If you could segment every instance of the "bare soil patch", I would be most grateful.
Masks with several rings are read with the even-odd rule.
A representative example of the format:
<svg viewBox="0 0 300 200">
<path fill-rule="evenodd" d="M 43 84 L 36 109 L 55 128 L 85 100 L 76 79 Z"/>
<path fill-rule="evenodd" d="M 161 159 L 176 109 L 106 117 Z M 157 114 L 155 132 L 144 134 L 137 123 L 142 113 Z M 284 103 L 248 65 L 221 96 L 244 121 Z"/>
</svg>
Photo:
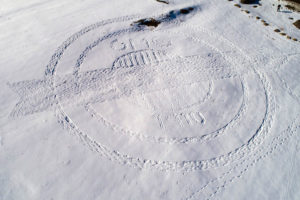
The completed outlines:
<svg viewBox="0 0 300 200">
<path fill-rule="evenodd" d="M 155 0 L 158 2 L 166 4 L 169 4 L 169 2 L 164 0 Z"/>
<path fill-rule="evenodd" d="M 292 24 L 297 27 L 299 30 L 300 28 L 300 20 L 298 20 Z"/>
<path fill-rule="evenodd" d="M 259 2 L 259 0 L 240 0 L 240 3 L 245 4 L 258 4 Z"/>
<path fill-rule="evenodd" d="M 137 24 L 140 26 L 148 26 L 157 27 L 161 22 L 156 20 L 153 18 L 150 18 L 146 19 L 141 19 L 135 22 Z"/>
</svg>

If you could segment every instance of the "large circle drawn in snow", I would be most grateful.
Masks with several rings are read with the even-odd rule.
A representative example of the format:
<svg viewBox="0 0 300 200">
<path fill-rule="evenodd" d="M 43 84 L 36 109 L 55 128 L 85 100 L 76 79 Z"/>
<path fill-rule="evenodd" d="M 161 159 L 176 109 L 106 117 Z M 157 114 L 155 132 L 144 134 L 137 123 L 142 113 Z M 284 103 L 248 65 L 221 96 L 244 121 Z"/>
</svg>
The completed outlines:
<svg viewBox="0 0 300 200">
<path fill-rule="evenodd" d="M 272 117 L 274 110 L 273 102 L 270 92 L 270 86 L 265 75 L 255 69 L 250 69 L 247 73 L 247 78 L 238 70 L 235 79 L 240 81 L 230 83 L 236 88 L 241 84 L 237 92 L 242 90 L 242 98 L 237 110 L 241 113 L 233 116 L 241 117 L 245 109 L 240 108 L 245 104 L 244 98 L 249 91 L 251 93 L 257 89 L 262 90 L 265 97 L 265 110 L 260 124 L 256 124 L 257 129 L 251 130 L 252 134 L 246 142 L 238 147 L 230 151 L 208 159 L 171 161 L 133 157 L 110 148 L 100 143 L 100 142 L 84 132 L 73 122 L 72 118 L 64 110 L 62 105 L 58 104 L 57 107 L 59 120 L 75 135 L 86 145 L 92 150 L 101 154 L 109 159 L 123 164 L 141 168 L 155 168 L 163 170 L 183 170 L 187 171 L 208 169 L 225 165 L 229 162 L 236 161 L 244 157 L 262 143 L 268 132 L 272 123 Z M 131 90 L 127 91 L 126 88 L 131 88 L 135 89 L 137 84 L 141 84 L 145 87 L 150 85 L 150 96 L 146 102 L 154 99 L 152 95 L 156 88 L 151 87 L 163 80 L 171 81 L 164 83 L 167 89 L 172 91 L 172 74 L 177 71 L 171 67 L 163 68 L 168 65 L 161 63 L 157 63 L 152 66 L 156 66 L 155 70 L 151 68 L 142 67 L 135 71 L 122 68 L 119 74 L 109 77 L 105 80 L 113 80 L 122 81 L 123 84 L 107 85 L 115 88 L 115 90 L 107 90 L 112 92 L 108 92 L 104 95 L 100 95 L 89 101 L 85 105 L 86 109 L 90 111 L 93 116 L 97 115 L 98 111 L 94 109 L 91 105 L 98 102 L 105 102 L 113 100 L 132 97 L 131 95 L 140 95 L 140 92 L 146 96 L 149 92 L 143 93 L 145 88 L 139 91 Z M 60 46 L 53 56 L 46 70 L 46 78 L 50 84 L 54 89 L 56 68 L 66 50 L 77 40 L 84 35 L 112 23 L 128 22 L 137 18 L 134 17 L 127 17 L 117 19 L 104 21 L 87 27 L 76 33 Z M 235 58 L 226 57 L 224 53 L 235 47 L 225 40 L 220 37 L 213 34 L 207 34 L 207 30 L 184 26 L 184 28 L 192 30 L 190 36 L 178 31 L 176 33 L 182 36 L 189 38 L 196 43 L 200 43 L 216 52 L 231 65 L 243 65 L 243 62 L 235 61 Z M 175 66 L 175 69 L 182 70 L 176 81 L 184 80 L 191 75 L 197 75 L 202 76 L 197 67 L 196 59 L 189 59 L 195 55 L 175 55 L 179 52 L 166 52 L 164 48 L 160 49 L 154 49 L 164 53 L 170 57 L 171 66 Z M 74 76 L 76 81 L 80 81 L 81 75 L 79 70 L 85 58 L 88 58 L 88 52 L 103 41 L 108 41 L 108 37 L 97 40 L 85 49 L 77 61 L 74 70 Z M 197 84 L 202 81 L 208 82 L 200 87 L 208 87 L 205 91 L 209 91 L 210 86 L 218 82 L 218 78 L 213 81 L 207 78 L 210 73 L 220 77 L 224 71 L 218 72 L 218 70 L 203 69 L 204 73 L 203 80 L 188 82 L 187 85 Z M 203 141 L 211 136 L 205 134 L 201 136 L 193 136 L 177 140 L 174 136 L 169 137 L 171 143 L 177 142 L 182 143 L 186 141 L 195 142 Z M 260 88 L 248 89 L 247 83 L 250 79 L 254 79 L 256 83 L 260 84 Z M 110 36 L 117 36 L 121 33 L 137 32 L 139 31 L 129 28 L 128 30 L 111 33 Z M 115 45 L 115 38 L 112 37 L 111 46 L 120 50 L 124 49 L 127 45 Z M 107 73 L 108 75 L 115 74 L 113 65 L 108 69 L 103 69 L 100 74 Z M 160 79 L 151 79 L 153 74 L 158 71 L 167 76 Z M 205 40 L 201 40 L 195 36 L 197 32 L 208 35 Z M 111 126 L 116 131 L 122 131 L 112 123 L 104 120 L 107 126 Z M 171 106 L 169 110 L 176 109 L 182 112 L 182 104 L 178 103 L 176 107 Z M 207 121 L 207 117 L 199 115 L 198 122 Z M 232 89 L 228 90 L 220 84 L 220 89 L 224 94 Z M 240 54 L 246 60 L 246 56 L 237 50 L 234 55 Z M 179 68 L 187 64 L 193 68 Z M 162 136 L 156 136 L 160 140 L 154 142 L 160 142 L 167 138 L 160 139 Z M 148 75 L 147 82 L 140 78 Z M 225 46 L 230 48 L 219 50 L 219 48 Z M 220 132 L 217 132 L 212 138 L 217 137 Z M 204 59 L 200 56 L 200 60 L 206 61 L 210 59 Z M 148 137 L 139 134 L 138 137 Z M 144 48 L 148 51 L 152 48 Z M 124 88 L 124 80 L 127 85 Z M 158 115 L 154 111 L 153 116 Z M 113 55 L 118 59 L 120 56 Z M 226 75 L 222 78 L 228 78 Z M 105 95 L 105 101 L 102 100 Z M 172 98 L 170 102 L 175 101 Z M 173 32 L 169 30 L 165 32 Z M 114 58 L 111 63 L 116 60 Z"/>
</svg>

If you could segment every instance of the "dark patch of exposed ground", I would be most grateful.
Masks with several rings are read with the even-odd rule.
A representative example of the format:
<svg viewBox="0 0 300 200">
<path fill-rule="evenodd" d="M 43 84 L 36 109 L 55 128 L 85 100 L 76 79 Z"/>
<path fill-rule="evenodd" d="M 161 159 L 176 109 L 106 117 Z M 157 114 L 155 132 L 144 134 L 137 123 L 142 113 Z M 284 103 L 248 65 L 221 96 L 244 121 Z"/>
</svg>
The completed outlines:
<svg viewBox="0 0 300 200">
<path fill-rule="evenodd" d="M 259 0 L 240 0 L 240 3 L 245 4 L 258 4 L 259 2 Z"/>
<path fill-rule="evenodd" d="M 160 3 L 169 4 L 169 2 L 164 0 L 155 0 Z"/>
<path fill-rule="evenodd" d="M 300 0 L 285 0 L 290 2 L 299 3 L 300 5 Z"/>
<path fill-rule="evenodd" d="M 132 23 L 131 25 L 134 25 L 138 27 L 146 27 L 144 26 L 151 27 L 156 27 L 160 24 L 164 22 L 168 22 L 173 21 L 177 19 L 184 20 L 185 18 L 183 17 L 187 16 L 192 13 L 195 12 L 201 8 L 198 6 L 194 6 L 192 7 L 188 7 L 177 10 L 172 10 L 167 13 L 156 18 L 150 17 L 152 18 L 147 18 L 141 19 Z"/>
<path fill-rule="evenodd" d="M 297 27 L 299 30 L 300 28 L 300 20 L 298 20 L 292 24 Z"/>
<path fill-rule="evenodd" d="M 157 27 L 161 22 L 156 20 L 153 18 L 148 18 L 144 19 L 141 19 L 135 22 L 134 23 L 140 26 L 148 26 Z"/>
</svg>

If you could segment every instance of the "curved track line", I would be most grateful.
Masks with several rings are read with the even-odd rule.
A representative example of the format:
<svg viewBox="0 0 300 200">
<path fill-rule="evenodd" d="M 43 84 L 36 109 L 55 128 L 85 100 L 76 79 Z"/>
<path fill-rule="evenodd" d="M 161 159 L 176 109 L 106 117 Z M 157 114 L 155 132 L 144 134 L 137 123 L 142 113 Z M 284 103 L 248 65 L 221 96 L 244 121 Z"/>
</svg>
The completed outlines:
<svg viewBox="0 0 300 200">
<path fill-rule="evenodd" d="M 195 199 L 197 194 L 198 195 L 203 192 L 204 192 L 205 188 L 215 183 L 222 182 L 222 185 L 217 187 L 214 191 L 210 193 L 206 199 L 210 199 L 214 196 L 219 193 L 227 187 L 228 187 L 228 185 L 233 183 L 233 181 L 240 177 L 259 161 L 263 160 L 264 159 L 268 156 L 275 152 L 274 151 L 279 149 L 284 144 L 296 136 L 296 132 L 300 126 L 299 117 L 295 119 L 294 119 L 292 123 L 286 130 L 282 131 L 282 133 L 272 139 L 272 141 L 266 146 L 262 146 L 262 148 L 258 149 L 254 152 L 252 153 L 250 157 L 244 159 L 239 163 L 235 164 L 230 170 L 224 173 L 218 177 L 209 181 L 203 186 L 198 190 L 194 192 L 190 195 L 183 199 L 188 200 Z M 241 167 L 243 168 L 235 175 L 232 175 L 232 176 L 228 178 L 227 176 L 233 173 L 236 169 L 240 168 Z M 242 167 L 244 163 L 246 167 Z"/>
</svg>

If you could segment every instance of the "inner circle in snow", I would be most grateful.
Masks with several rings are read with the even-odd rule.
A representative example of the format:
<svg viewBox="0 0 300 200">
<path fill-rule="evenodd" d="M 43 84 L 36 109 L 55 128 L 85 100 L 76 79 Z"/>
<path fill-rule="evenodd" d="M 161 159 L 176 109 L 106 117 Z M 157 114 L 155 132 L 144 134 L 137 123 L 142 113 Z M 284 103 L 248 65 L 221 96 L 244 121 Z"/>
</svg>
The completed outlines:
<svg viewBox="0 0 300 200">
<path fill-rule="evenodd" d="M 88 102 L 87 110 L 101 121 L 114 127 L 117 132 L 129 132 L 133 135 L 143 134 L 150 137 L 163 137 L 157 141 L 178 140 L 200 140 L 208 135 L 213 137 L 222 133 L 229 125 L 234 123 L 241 118 L 245 109 L 247 97 L 243 94 L 246 86 L 239 74 L 219 52 L 202 43 L 193 43 L 193 41 L 186 41 L 186 37 L 179 34 L 170 41 L 166 32 L 155 31 L 150 33 L 140 32 L 126 32 L 116 35 L 112 34 L 104 40 L 100 38 L 95 41 L 83 51 L 75 68 L 79 72 L 90 65 L 84 64 L 89 61 L 89 55 L 104 54 L 106 59 L 111 58 L 111 67 L 107 72 L 115 81 L 113 86 L 103 82 L 103 86 L 111 89 L 120 91 L 120 96 L 106 101 Z M 180 45 L 184 42 L 188 47 L 195 46 L 193 50 L 188 53 L 187 49 L 181 49 Z M 104 52 L 111 50 L 110 56 Z M 227 96 L 227 92 L 232 93 Z M 226 95 L 217 95 L 222 93 Z"/>
</svg>

